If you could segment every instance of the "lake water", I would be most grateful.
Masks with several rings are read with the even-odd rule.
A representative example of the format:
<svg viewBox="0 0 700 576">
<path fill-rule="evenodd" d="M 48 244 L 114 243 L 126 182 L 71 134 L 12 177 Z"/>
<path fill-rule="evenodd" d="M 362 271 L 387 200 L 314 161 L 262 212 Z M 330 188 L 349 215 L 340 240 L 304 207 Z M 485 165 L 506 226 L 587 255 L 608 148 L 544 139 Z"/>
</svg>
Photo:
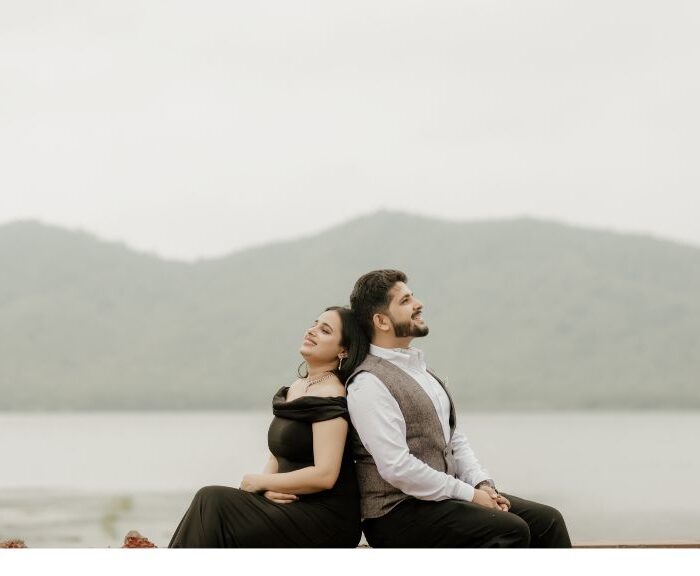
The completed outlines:
<svg viewBox="0 0 700 576">
<path fill-rule="evenodd" d="M 237 486 L 243 473 L 261 470 L 267 458 L 266 437 L 270 412 L 184 412 L 120 413 L 0 414 L 0 431 L 3 444 L 0 465 L 0 539 L 20 537 L 31 547 L 119 547 L 126 532 L 136 528 L 159 546 L 165 546 L 198 487 L 213 484 Z M 564 513 L 574 543 L 609 542 L 700 542 L 700 462 L 696 454 L 700 425 L 699 413 L 547 413 L 464 413 L 459 416 L 460 427 L 466 432 L 476 453 L 503 491 L 554 505 Z"/>
</svg>

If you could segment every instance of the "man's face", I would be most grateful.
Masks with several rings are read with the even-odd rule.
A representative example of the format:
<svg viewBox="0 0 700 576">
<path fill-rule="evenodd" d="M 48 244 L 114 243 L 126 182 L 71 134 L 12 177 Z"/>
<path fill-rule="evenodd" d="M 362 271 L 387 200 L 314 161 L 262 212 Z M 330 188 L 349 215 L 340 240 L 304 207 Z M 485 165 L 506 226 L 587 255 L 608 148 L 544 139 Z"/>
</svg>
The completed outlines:
<svg viewBox="0 0 700 576">
<path fill-rule="evenodd" d="M 422 310 L 423 306 L 422 302 L 415 298 L 412 292 L 404 282 L 397 282 L 392 288 L 389 294 L 391 298 L 387 315 L 393 324 L 395 336 L 399 338 L 410 337 L 420 337 L 425 336 L 429 333 L 429 329 L 422 317 Z"/>
</svg>

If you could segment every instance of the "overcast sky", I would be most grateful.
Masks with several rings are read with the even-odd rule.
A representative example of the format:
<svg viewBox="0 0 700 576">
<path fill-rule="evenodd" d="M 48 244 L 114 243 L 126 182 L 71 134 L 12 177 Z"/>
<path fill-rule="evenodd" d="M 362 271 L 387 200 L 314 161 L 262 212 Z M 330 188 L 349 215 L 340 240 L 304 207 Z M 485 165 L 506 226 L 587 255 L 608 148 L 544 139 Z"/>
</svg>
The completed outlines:
<svg viewBox="0 0 700 576">
<path fill-rule="evenodd" d="M 357 215 L 384 208 L 466 220 L 528 215 L 623 231 L 639 231 L 700 245 L 700 3 L 692 1 L 434 1 L 192 1 L 0 0 L 0 223 L 27 218 L 84 229 L 142 250 L 182 259 L 218 255 L 250 245 L 314 232 Z"/>
</svg>

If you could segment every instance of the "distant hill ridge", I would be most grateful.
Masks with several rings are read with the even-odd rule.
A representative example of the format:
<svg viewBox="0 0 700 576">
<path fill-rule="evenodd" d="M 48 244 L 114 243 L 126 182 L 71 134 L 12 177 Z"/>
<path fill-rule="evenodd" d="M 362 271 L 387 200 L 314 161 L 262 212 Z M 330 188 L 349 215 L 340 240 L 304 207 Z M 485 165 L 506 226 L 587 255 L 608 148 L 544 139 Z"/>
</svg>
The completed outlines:
<svg viewBox="0 0 700 576">
<path fill-rule="evenodd" d="M 414 292 L 424 301 L 430 336 L 413 343 L 425 350 L 430 365 L 447 379 L 460 409 L 700 409 L 700 249 L 639 235 L 625 235 L 531 219 L 484 222 L 456 222 L 383 212 L 352 220 L 320 234 L 236 252 L 228 256 L 189 263 L 163 260 L 87 234 L 29 221 L 0 225 L 0 410 L 89 409 L 238 409 L 267 407 L 276 388 L 294 380 L 303 329 L 329 304 L 346 304 L 355 279 L 368 270 L 387 267 L 404 269 Z"/>
</svg>

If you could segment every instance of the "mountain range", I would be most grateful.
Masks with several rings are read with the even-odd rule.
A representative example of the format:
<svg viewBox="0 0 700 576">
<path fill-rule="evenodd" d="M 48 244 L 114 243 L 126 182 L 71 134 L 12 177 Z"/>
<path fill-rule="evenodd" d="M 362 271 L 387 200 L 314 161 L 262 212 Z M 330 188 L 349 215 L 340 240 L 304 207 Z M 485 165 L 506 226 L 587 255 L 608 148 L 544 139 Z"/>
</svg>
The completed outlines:
<svg viewBox="0 0 700 576">
<path fill-rule="evenodd" d="M 651 237 L 616 233 L 527 218 L 498 221 L 454 222 L 389 212 L 354 219 L 316 235 L 235 252 L 227 256 L 186 263 L 161 259 L 88 234 L 27 220 L 0 226 L 0 410 L 266 409 L 277 388 L 293 382 L 300 359 L 298 352 L 305 328 L 329 305 L 346 304 L 355 279 L 371 269 L 396 268 L 406 271 L 411 289 L 423 302 L 430 335 L 413 343 L 425 351 L 429 366 L 446 378 L 460 410 L 641 409 L 700 409 L 700 248 Z"/>
</svg>

